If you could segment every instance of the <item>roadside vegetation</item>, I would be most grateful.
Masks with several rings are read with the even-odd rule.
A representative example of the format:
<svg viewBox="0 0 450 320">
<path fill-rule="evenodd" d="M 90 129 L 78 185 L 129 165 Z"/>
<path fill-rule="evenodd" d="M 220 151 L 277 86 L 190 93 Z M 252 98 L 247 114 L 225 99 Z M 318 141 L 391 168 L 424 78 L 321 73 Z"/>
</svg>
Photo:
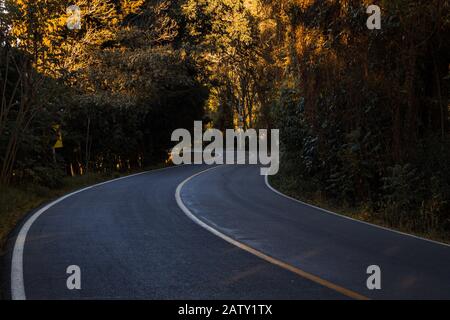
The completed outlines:
<svg viewBox="0 0 450 320">
<path fill-rule="evenodd" d="M 450 241 L 450 136 L 449 131 L 450 55 L 450 20 L 449 3 L 444 1 L 382 1 L 383 17 L 381 31 L 368 32 L 360 22 L 364 17 L 361 7 L 352 1 L 334 3 L 317 1 L 313 4 L 299 8 L 291 19 L 294 37 L 291 74 L 294 84 L 281 88 L 273 110 L 277 128 L 281 128 L 283 149 L 282 168 L 279 177 L 273 180 L 275 186 L 296 197 L 372 222 L 441 240 Z"/>
</svg>

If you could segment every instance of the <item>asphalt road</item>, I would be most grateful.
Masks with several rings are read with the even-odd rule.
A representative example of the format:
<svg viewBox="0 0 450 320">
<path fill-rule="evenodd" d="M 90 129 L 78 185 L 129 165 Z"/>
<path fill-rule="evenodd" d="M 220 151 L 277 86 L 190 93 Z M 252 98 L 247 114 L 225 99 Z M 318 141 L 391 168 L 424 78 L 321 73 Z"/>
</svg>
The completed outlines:
<svg viewBox="0 0 450 320">
<path fill-rule="evenodd" d="M 283 197 L 269 188 L 256 166 L 223 166 L 212 168 L 204 166 L 182 166 L 139 175 L 97 186 L 70 196 L 48 208 L 41 208 L 23 222 L 9 242 L 9 251 L 5 258 L 7 295 L 17 298 L 38 299 L 347 299 L 351 298 L 416 299 L 450 298 L 450 247 L 386 230 L 337 216 Z M 382 290 L 367 290 L 366 283 L 368 276 L 366 270 L 369 265 L 378 265 L 381 269 Z M 66 268 L 75 264 L 81 268 L 81 290 L 68 290 Z"/>
</svg>

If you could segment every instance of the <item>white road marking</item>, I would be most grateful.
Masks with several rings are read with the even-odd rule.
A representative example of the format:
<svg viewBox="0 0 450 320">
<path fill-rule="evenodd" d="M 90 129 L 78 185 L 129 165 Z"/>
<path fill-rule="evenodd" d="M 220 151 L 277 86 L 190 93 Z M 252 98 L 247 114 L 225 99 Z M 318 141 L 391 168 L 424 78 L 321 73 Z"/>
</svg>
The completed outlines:
<svg viewBox="0 0 450 320">
<path fill-rule="evenodd" d="M 33 214 L 23 225 L 20 230 L 15 242 L 12 256 L 11 269 L 11 296 L 12 300 L 26 300 L 23 269 L 23 254 L 27 235 L 34 222 L 46 211 L 55 205 L 70 197 L 93 188 L 121 180 L 159 171 L 180 167 L 181 166 L 173 166 L 175 167 L 170 167 L 153 170 L 127 176 L 93 185 L 71 193 L 60 198 L 48 204 Z"/>
<path fill-rule="evenodd" d="M 343 215 L 321 208 L 304 202 L 284 194 L 272 187 L 269 182 L 268 176 L 266 174 L 265 179 L 265 184 L 270 190 L 283 197 L 301 204 L 318 210 L 333 215 L 349 220 L 363 224 L 373 227 L 392 232 L 405 236 L 411 237 L 420 240 L 443 246 L 450 247 L 450 245 L 445 243 L 440 242 L 424 238 L 410 234 L 399 231 L 385 227 L 377 225 L 371 223 L 356 219 Z"/>
</svg>

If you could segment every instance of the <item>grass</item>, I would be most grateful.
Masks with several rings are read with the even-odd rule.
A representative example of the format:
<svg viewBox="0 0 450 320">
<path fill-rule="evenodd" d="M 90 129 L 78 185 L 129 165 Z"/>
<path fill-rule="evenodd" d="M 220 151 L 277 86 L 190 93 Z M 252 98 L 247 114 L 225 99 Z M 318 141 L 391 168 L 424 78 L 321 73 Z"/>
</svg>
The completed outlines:
<svg viewBox="0 0 450 320">
<path fill-rule="evenodd" d="M 312 205 L 355 219 L 391 229 L 405 233 L 440 242 L 450 244 L 450 235 L 449 233 L 432 230 L 425 232 L 417 232 L 407 225 L 392 225 L 383 219 L 383 215 L 372 212 L 368 209 L 363 207 L 351 207 L 338 204 L 330 199 L 328 199 L 320 192 L 303 192 L 299 190 L 297 182 L 294 177 L 277 174 L 279 175 L 270 177 L 270 184 L 279 191 L 291 197 Z"/>
<path fill-rule="evenodd" d="M 26 215 L 32 210 L 46 203 L 56 199 L 70 192 L 92 185 L 131 174 L 140 172 L 136 171 L 125 174 L 121 174 L 117 173 L 109 174 L 92 173 L 81 176 L 71 177 L 64 178 L 63 187 L 59 189 L 55 190 L 35 185 L 13 186 L 0 186 L 0 257 L 5 253 L 5 246 L 9 234 Z M 165 167 L 162 165 L 156 165 L 145 170 L 151 170 Z"/>
</svg>

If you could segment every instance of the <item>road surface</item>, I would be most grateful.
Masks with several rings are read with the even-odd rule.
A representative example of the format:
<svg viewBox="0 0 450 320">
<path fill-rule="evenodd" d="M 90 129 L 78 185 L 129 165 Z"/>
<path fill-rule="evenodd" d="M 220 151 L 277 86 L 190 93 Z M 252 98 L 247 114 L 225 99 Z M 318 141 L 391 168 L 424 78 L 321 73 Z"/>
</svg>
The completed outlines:
<svg viewBox="0 0 450 320">
<path fill-rule="evenodd" d="M 287 198 L 270 189 L 256 166 L 224 166 L 212 167 L 200 166 L 183 166 L 141 174 L 93 187 L 69 196 L 36 211 L 28 217 L 9 241 L 9 249 L 4 261 L 6 265 L 4 278 L 7 295 L 16 299 L 362 299 L 450 299 L 450 247 L 369 225 L 326 212 Z M 68 290 L 66 268 L 72 265 L 80 266 L 82 290 Z M 376 265 L 381 268 L 381 290 L 368 290 L 367 285 L 367 266 Z"/>
</svg>

